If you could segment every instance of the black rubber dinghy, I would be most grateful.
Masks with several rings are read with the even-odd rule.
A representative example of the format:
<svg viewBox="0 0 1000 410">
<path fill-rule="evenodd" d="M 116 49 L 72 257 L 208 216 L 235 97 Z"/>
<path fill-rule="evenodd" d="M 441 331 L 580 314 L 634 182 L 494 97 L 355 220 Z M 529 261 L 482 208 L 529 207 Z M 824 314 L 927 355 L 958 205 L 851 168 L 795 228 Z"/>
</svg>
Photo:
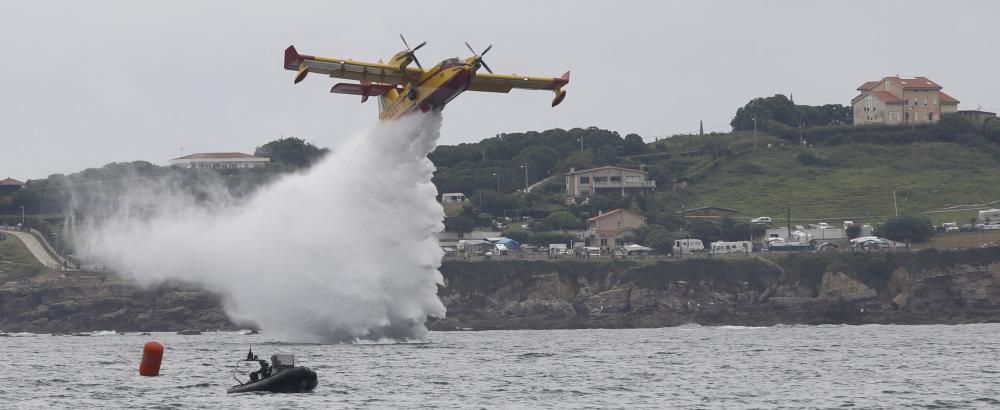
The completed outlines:
<svg viewBox="0 0 1000 410">
<path fill-rule="evenodd" d="M 264 392 L 283 393 L 303 393 L 312 391 L 318 384 L 317 376 L 316 372 L 306 367 L 295 367 L 293 368 L 281 371 L 266 378 L 252 382 L 234 386 L 228 389 L 226 393 Z"/>
</svg>

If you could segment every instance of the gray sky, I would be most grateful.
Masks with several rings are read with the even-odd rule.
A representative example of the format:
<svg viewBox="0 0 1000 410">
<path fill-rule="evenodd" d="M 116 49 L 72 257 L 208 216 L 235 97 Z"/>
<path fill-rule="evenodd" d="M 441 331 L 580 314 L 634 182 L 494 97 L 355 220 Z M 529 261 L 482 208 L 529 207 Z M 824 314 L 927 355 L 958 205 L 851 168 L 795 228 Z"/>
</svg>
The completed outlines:
<svg viewBox="0 0 1000 410">
<path fill-rule="evenodd" d="M 334 149 L 344 137 L 363 130 L 377 118 L 375 100 L 362 105 L 358 97 L 328 94 L 335 79 L 313 76 L 293 87 L 293 73 L 282 69 L 283 49 L 293 43 L 301 53 L 355 59 L 387 59 L 402 48 L 398 33 L 403 32 L 411 43 L 430 42 L 417 54 L 426 67 L 448 57 L 467 55 L 463 40 L 479 49 L 494 44 L 486 59 L 495 72 L 556 76 L 572 69 L 567 99 L 558 108 L 550 108 L 550 92 L 464 93 L 446 108 L 441 143 L 473 142 L 503 132 L 596 126 L 647 138 L 696 131 L 701 119 L 708 131 L 726 131 L 734 110 L 752 97 L 791 92 L 799 104 L 849 103 L 858 84 L 887 75 L 928 76 L 961 101 L 960 109 L 1000 109 L 1000 83 L 990 80 L 1000 61 L 995 46 L 1000 34 L 1000 2 L 880 1 L 667 1 L 315 2 L 301 1 L 260 4 L 248 1 L 90 2 L 8 1 L 0 10 L 0 178 L 41 178 L 53 173 L 68 173 L 117 161 L 145 160 L 161 164 L 183 152 L 252 151 L 254 147 L 284 135 L 301 137 Z"/>
</svg>

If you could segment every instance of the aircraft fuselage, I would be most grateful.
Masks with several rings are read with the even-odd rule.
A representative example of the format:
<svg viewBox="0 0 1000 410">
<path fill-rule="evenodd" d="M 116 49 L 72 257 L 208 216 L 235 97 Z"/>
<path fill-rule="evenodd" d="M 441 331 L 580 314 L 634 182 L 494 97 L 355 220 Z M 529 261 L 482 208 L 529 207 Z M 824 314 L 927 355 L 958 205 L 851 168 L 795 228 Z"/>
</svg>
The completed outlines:
<svg viewBox="0 0 1000 410">
<path fill-rule="evenodd" d="M 413 111 L 426 112 L 432 110 L 442 110 L 446 104 L 466 90 L 475 74 L 474 66 L 461 62 L 441 63 L 430 70 L 420 78 L 407 85 L 399 92 L 390 92 L 385 95 L 383 108 L 378 117 L 383 120 L 395 119 Z"/>
</svg>

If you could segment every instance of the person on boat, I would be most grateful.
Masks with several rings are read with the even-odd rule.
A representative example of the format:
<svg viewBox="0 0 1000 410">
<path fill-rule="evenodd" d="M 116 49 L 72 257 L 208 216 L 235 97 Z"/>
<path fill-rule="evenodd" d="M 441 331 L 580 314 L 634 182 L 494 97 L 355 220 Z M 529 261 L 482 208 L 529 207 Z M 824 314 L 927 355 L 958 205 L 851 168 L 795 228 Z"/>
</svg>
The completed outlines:
<svg viewBox="0 0 1000 410">
<path fill-rule="evenodd" d="M 260 364 L 260 369 L 249 374 L 251 382 L 254 382 L 271 376 L 271 369 L 269 363 L 264 360 L 258 360 L 259 366 Z"/>
</svg>

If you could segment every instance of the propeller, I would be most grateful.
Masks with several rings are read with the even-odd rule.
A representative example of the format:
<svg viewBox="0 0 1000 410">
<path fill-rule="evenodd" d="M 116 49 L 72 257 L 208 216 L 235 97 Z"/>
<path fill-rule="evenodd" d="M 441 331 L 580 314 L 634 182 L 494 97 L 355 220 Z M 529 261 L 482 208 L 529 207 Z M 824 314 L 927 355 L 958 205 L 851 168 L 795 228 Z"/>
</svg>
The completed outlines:
<svg viewBox="0 0 1000 410">
<path fill-rule="evenodd" d="M 416 56 L 415 52 L 427 44 L 427 42 L 425 41 L 421 43 L 414 48 L 411 49 L 407 42 L 402 34 L 399 35 L 404 44 L 407 48 L 407 54 L 420 69 L 423 69 Z"/>
<path fill-rule="evenodd" d="M 491 75 L 493 72 L 483 59 L 483 56 L 493 47 L 490 45 L 479 54 L 478 55 L 468 42 L 465 42 L 465 44 L 470 51 L 474 54 L 477 63 L 487 70 Z"/>
</svg>

